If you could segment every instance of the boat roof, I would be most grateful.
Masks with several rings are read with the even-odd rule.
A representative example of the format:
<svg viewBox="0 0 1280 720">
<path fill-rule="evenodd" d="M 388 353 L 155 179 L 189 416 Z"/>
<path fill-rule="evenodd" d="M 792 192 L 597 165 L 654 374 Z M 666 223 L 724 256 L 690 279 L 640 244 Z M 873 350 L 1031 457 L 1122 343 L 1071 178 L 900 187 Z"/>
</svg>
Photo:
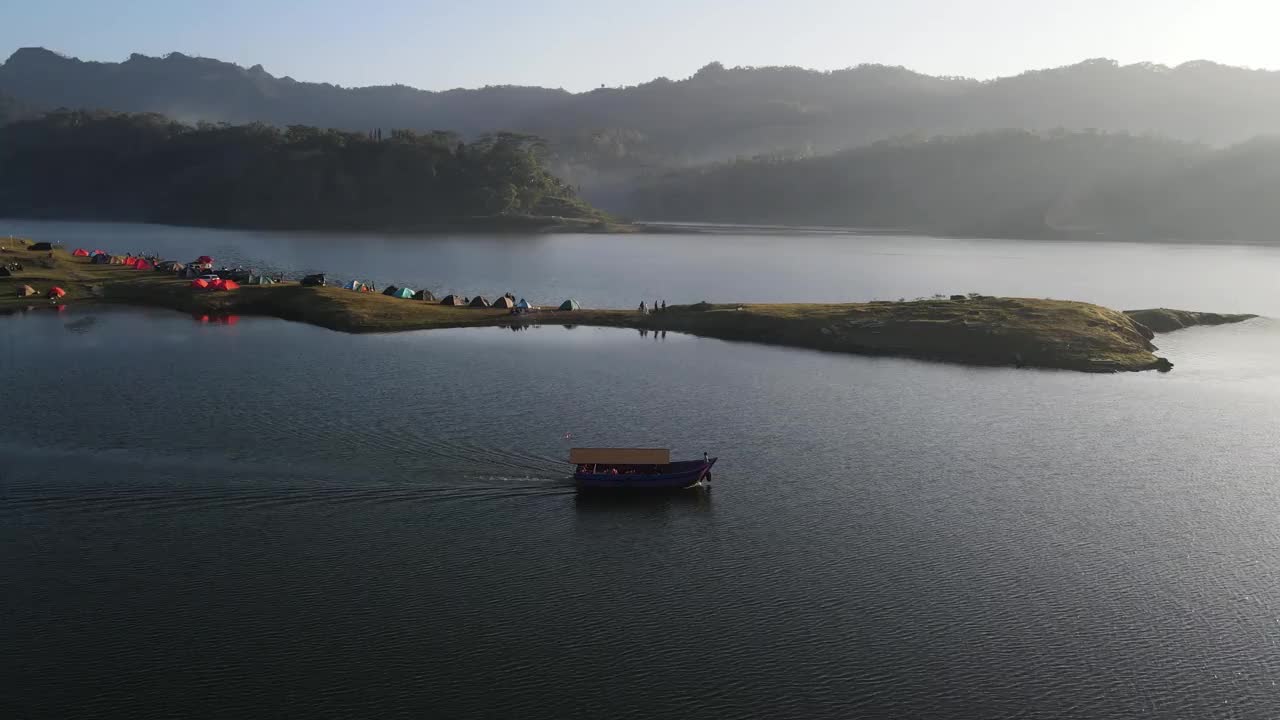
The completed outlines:
<svg viewBox="0 0 1280 720">
<path fill-rule="evenodd" d="M 571 448 L 570 453 L 570 462 L 574 464 L 635 465 L 663 465 L 670 464 L 670 450 L 665 448 Z"/>
</svg>

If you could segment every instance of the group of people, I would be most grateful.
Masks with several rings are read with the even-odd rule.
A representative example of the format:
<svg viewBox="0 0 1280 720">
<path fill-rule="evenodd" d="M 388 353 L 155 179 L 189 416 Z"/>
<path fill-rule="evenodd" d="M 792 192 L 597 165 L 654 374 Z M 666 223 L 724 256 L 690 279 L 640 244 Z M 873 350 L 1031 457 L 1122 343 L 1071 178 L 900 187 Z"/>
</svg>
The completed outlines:
<svg viewBox="0 0 1280 720">
<path fill-rule="evenodd" d="M 662 301 L 660 306 L 658 301 L 655 300 L 651 306 L 647 306 L 645 301 L 641 301 L 639 307 L 639 311 L 641 314 L 645 314 L 649 312 L 656 312 L 665 311 L 667 307 L 665 300 Z"/>
</svg>

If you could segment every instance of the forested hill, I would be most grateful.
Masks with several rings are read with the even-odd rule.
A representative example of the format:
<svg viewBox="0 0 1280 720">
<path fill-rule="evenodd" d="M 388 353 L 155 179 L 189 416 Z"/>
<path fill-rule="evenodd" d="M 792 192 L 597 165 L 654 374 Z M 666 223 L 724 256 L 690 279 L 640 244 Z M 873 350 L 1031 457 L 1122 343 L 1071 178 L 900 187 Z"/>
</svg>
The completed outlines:
<svg viewBox="0 0 1280 720">
<path fill-rule="evenodd" d="M 800 159 L 755 158 L 671 173 L 652 179 L 631 196 L 627 211 L 642 219 L 892 228 L 954 234 L 1037 237 L 1050 236 L 1182 239 L 1200 241 L 1280 242 L 1280 139 L 1259 139 L 1225 149 L 1149 137 L 1096 133 L 1035 134 L 1023 131 L 1007 131 L 918 142 L 885 142 L 828 156 Z"/>
<path fill-rule="evenodd" d="M 1219 145 L 1280 131 L 1280 74 L 1195 61 L 1175 67 L 1096 60 L 989 81 L 923 75 L 902 68 L 870 65 L 827 73 L 786 67 L 726 68 L 714 62 L 681 81 L 662 78 L 637 86 L 572 93 L 556 89 L 504 86 L 430 93 L 403 86 L 346 88 L 273 76 L 260 66 L 248 67 L 175 53 L 160 58 L 135 55 L 120 63 L 85 62 L 37 48 L 17 50 L 0 68 L 0 91 L 37 107 L 99 108 L 135 112 L 161 112 L 183 121 L 265 122 L 277 125 L 303 124 L 365 132 L 375 127 L 457 131 L 464 137 L 502 130 L 535 133 L 550 140 L 557 163 L 587 181 L 596 173 L 679 166 L 764 153 L 821 154 L 912 133 L 923 137 L 976 132 L 995 128 L 1105 130 L 1156 134 Z"/>
<path fill-rule="evenodd" d="M 393 132 L 381 137 L 301 126 L 279 129 L 264 124 L 188 126 L 160 115 L 77 111 L 60 111 L 0 127 L 0 215 L 155 222 L 211 226 L 303 228 L 410 228 L 493 219 L 512 223 L 530 216 L 554 216 L 593 223 L 605 217 L 575 198 L 573 191 L 543 168 L 539 140 L 509 133 L 484 136 L 467 144 L 448 133 Z"/>
<path fill-rule="evenodd" d="M 0 125 L 19 120 L 24 118 L 33 116 L 35 112 L 34 108 L 12 97 L 0 93 Z"/>
</svg>

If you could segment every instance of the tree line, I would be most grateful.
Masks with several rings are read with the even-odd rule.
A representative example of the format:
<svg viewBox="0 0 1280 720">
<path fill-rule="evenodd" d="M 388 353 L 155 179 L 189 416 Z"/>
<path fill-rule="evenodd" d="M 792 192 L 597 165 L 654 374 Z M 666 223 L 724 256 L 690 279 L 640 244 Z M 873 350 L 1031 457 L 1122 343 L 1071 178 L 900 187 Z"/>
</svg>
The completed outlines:
<svg viewBox="0 0 1280 720">
<path fill-rule="evenodd" d="M 591 218 L 598 214 L 575 197 L 573 190 L 544 168 L 545 145 L 534 136 L 495 132 L 466 143 L 450 132 L 350 132 L 299 125 L 280 128 L 261 123 L 187 125 L 157 114 L 62 110 L 0 126 L 0 214 L 221 226 L 320 228 L 382 228 L 422 226 L 462 219 L 503 215 L 551 215 Z"/>
<path fill-rule="evenodd" d="M 821 157 L 761 156 L 651 176 L 628 197 L 626 211 L 640 219 L 815 225 L 911 230 L 949 234 L 1038 237 L 1053 236 L 1271 241 L 1280 222 L 1280 140 L 1262 138 L 1225 149 L 1156 137 L 1109 133 L 999 131 L 966 136 L 895 140 Z"/>
</svg>

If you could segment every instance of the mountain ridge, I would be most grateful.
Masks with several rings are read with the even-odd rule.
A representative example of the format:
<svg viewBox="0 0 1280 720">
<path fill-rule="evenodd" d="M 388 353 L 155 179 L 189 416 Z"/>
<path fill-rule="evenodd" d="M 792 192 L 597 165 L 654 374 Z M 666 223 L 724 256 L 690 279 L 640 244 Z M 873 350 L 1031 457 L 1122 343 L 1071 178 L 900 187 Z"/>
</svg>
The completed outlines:
<svg viewBox="0 0 1280 720">
<path fill-rule="evenodd" d="M 13 97 L 25 108 L 97 108 L 125 112 L 158 112 L 190 124 L 202 121 L 314 126 L 364 132 L 374 129 L 448 130 L 468 139 L 503 130 L 540 135 L 550 142 L 549 166 L 589 200 L 616 209 L 638 179 L 668 170 L 757 155 L 804 157 L 827 154 L 892 138 L 960 135 L 1002 129 L 1132 132 L 1220 146 L 1280 132 L 1280 72 L 1236 67 L 1208 61 L 1193 61 L 1173 66 L 1095 59 L 988 80 L 924 74 L 898 66 L 866 64 L 831 72 L 789 67 L 726 67 L 714 61 L 679 81 L 661 77 L 636 85 L 579 92 L 533 86 L 493 85 L 475 89 L 421 90 L 400 84 L 351 88 L 274 76 L 260 65 L 245 66 L 176 52 L 159 58 L 135 53 L 123 62 L 84 61 L 40 48 L 21 48 L 0 65 L 0 94 Z"/>
</svg>

